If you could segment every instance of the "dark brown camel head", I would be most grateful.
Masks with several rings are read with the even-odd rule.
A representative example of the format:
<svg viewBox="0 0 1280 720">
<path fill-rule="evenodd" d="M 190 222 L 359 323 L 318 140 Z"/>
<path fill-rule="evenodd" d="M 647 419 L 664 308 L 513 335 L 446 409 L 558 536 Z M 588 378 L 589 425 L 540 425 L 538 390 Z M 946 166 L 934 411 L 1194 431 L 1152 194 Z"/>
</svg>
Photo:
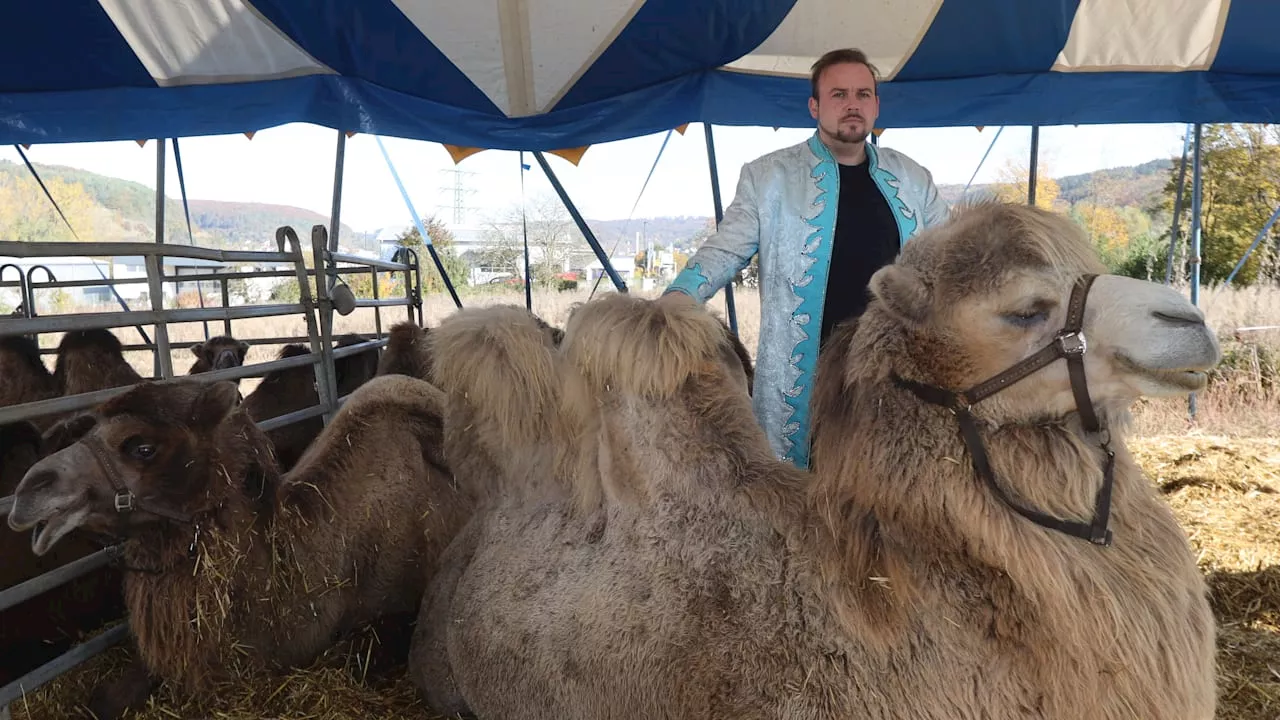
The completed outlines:
<svg viewBox="0 0 1280 720">
<path fill-rule="evenodd" d="M 237 367 L 242 366 L 250 346 L 247 342 L 237 340 L 229 335 L 221 335 L 190 347 L 192 354 L 197 358 L 187 373 L 194 374 Z"/>
<path fill-rule="evenodd" d="M 129 537 L 164 523 L 190 524 L 194 519 L 221 506 L 229 496 L 242 491 L 233 485 L 245 477 L 244 468 L 250 463 L 268 463 L 261 435 L 238 406 L 240 395 L 234 383 L 225 381 L 209 384 L 193 381 L 162 384 L 144 383 L 104 403 L 91 415 L 92 425 L 76 442 L 40 460 L 28 470 L 17 489 L 8 524 L 15 531 L 33 530 L 32 549 L 38 556 L 47 552 L 61 538 L 78 527 L 96 534 Z M 246 492 L 262 493 L 262 488 L 245 488 Z"/>
<path fill-rule="evenodd" d="M 1081 228 L 1067 217 L 1026 205 L 988 202 L 957 209 L 948 223 L 928 229 L 905 245 L 897 262 L 878 271 L 869 284 L 874 297 L 848 350 L 844 384 L 868 373 L 870 381 L 882 379 L 892 370 L 910 379 L 954 390 L 968 389 L 1008 369 L 1053 342 L 1065 324 L 1074 286 L 1084 275 L 1097 275 L 1085 297 L 1082 328 L 1088 346 L 1083 361 L 1093 405 L 1102 413 L 1123 412 L 1141 395 L 1177 395 L 1200 389 L 1206 383 L 1206 371 L 1219 361 L 1220 348 L 1201 311 L 1172 289 L 1157 284 L 1108 274 Z M 1075 409 L 1066 361 L 1057 360 L 973 406 L 975 413 L 995 423 L 1020 423 L 1065 416 Z M 850 344 L 847 329 L 836 341 Z"/>
</svg>

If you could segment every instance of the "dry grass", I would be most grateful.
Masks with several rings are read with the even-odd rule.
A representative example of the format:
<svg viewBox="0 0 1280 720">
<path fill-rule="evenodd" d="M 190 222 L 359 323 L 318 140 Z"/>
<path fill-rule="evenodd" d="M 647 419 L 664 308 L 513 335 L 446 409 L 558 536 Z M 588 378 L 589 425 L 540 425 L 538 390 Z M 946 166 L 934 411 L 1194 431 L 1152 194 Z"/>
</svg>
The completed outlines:
<svg viewBox="0 0 1280 720">
<path fill-rule="evenodd" d="M 1280 323 L 1280 289 L 1206 291 L 1201 301 L 1229 356 L 1209 388 L 1198 396 L 1197 420 L 1189 422 L 1185 400 L 1142 403 L 1136 411 L 1135 455 L 1167 497 L 1190 536 L 1212 590 L 1212 603 L 1219 622 L 1219 717 L 1228 720 L 1275 720 L 1280 717 L 1280 374 L 1280 330 L 1236 335 L 1238 327 Z M 313 668 L 218 691 L 214 700 L 193 701 L 162 691 L 139 717 L 148 720 L 176 718 L 428 718 L 414 688 L 398 669 L 380 684 L 366 678 L 360 657 L 367 655 L 368 637 L 336 648 Z M 77 708 L 97 682 L 124 667 L 128 651 L 118 646 L 11 706 L 14 720 L 87 717 Z M 547 321 L 562 327 L 573 304 L 587 299 L 588 291 L 541 291 L 534 292 L 534 310 Z M 306 326 L 299 317 L 235 321 L 234 334 L 245 339 L 303 334 Z M 745 345 L 754 353 L 759 322 L 758 295 L 750 290 L 737 293 L 738 320 Z M 336 320 L 335 332 L 373 332 L 374 311 L 364 309 Z M 431 327 L 454 310 L 447 296 L 429 296 L 424 314 Z M 523 294 L 463 296 L 465 305 L 523 304 Z M 171 336 L 179 341 L 203 338 L 200 325 L 171 327 Z M 150 353 L 131 353 L 130 361 L 146 376 L 153 370 Z M 247 361 L 258 362 L 274 358 L 276 347 L 254 346 Z M 185 350 L 174 354 L 176 371 L 184 373 L 193 358 Z M 383 311 L 383 330 L 406 316 L 403 311 Z M 121 329 L 122 342 L 140 341 L 134 330 Z M 723 314 L 723 301 L 717 298 L 710 305 Z M 42 344 L 56 346 L 57 335 L 49 335 Z M 248 379 L 241 384 L 247 394 L 256 382 Z M 635 294 L 657 296 L 659 289 Z"/>
</svg>

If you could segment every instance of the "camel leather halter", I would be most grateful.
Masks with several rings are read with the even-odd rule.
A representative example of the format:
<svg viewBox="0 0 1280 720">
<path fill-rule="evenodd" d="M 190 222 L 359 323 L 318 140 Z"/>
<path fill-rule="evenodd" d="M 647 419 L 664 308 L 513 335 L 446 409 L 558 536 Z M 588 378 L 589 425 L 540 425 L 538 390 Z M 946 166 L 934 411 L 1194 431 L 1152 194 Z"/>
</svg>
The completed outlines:
<svg viewBox="0 0 1280 720">
<path fill-rule="evenodd" d="M 956 416 L 976 473 L 983 478 L 994 494 L 1007 506 L 1038 525 L 1086 540 L 1096 545 L 1111 546 L 1113 532 L 1108 528 L 1114 477 L 1115 454 L 1111 448 L 1109 431 L 1101 427 L 1088 391 L 1084 366 L 1087 344 L 1082 328 L 1086 299 L 1096 275 L 1087 274 L 1080 277 L 1073 287 L 1063 328 L 1048 345 L 1002 372 L 966 390 L 958 392 L 901 378 L 895 374 L 894 382 L 926 402 L 947 408 Z M 1106 456 L 1103 483 L 1096 496 L 1093 520 L 1089 523 L 1063 520 L 1024 506 L 1013 500 L 997 482 L 972 412 L 974 404 L 1008 387 L 1060 358 L 1066 358 L 1072 391 L 1084 430 L 1094 436 Z"/>
<path fill-rule="evenodd" d="M 111 452 L 98 434 L 90 433 L 80 440 L 90 451 L 95 458 L 115 493 L 113 500 L 113 505 L 123 527 L 124 513 L 140 510 L 180 524 L 193 525 L 193 535 L 187 554 L 189 559 L 195 559 L 201 525 L 188 515 L 167 509 L 142 500 L 124 485 L 119 468 Z M 111 562 L 124 570 L 141 572 L 158 575 L 164 572 L 159 570 L 132 566 L 124 564 L 123 550 L 119 545 L 108 548 Z"/>
</svg>

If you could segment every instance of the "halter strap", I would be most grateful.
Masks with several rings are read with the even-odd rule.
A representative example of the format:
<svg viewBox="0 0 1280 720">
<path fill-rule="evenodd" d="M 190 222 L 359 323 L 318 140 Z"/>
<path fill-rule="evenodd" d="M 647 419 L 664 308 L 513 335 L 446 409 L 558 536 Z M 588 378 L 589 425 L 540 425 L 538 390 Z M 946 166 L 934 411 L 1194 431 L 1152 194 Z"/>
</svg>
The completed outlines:
<svg viewBox="0 0 1280 720">
<path fill-rule="evenodd" d="M 892 379 L 896 385 L 911 392 L 923 401 L 949 409 L 956 417 L 976 474 L 982 478 L 999 500 L 1019 514 L 1038 525 L 1103 546 L 1112 545 L 1112 531 L 1108 528 L 1114 480 L 1115 453 L 1110 447 L 1109 433 L 1101 427 L 1088 391 L 1083 360 L 1088 346 L 1082 330 L 1085 302 L 1096 275 L 1088 274 L 1079 278 L 1073 287 L 1063 328 L 1050 344 L 998 374 L 966 390 L 958 392 L 902 378 L 894 372 Z M 1013 500 L 997 481 L 972 410 L 974 404 L 1008 387 L 1059 358 L 1066 358 L 1072 393 L 1085 431 L 1093 435 L 1106 456 L 1103 469 L 1104 481 L 1095 498 L 1094 519 L 1089 523 L 1064 520 L 1027 507 Z"/>
</svg>

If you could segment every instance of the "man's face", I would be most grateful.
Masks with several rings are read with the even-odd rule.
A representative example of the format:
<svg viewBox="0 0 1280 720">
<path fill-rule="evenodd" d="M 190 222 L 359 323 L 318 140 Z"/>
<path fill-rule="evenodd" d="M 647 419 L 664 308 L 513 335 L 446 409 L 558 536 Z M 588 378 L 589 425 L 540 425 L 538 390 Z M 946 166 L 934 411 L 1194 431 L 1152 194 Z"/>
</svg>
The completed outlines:
<svg viewBox="0 0 1280 720">
<path fill-rule="evenodd" d="M 841 63 L 827 68 L 818 79 L 818 99 L 810 98 L 809 107 L 812 117 L 818 121 L 819 130 L 830 139 L 846 143 L 856 143 L 864 141 L 878 117 L 879 99 L 875 91 L 874 77 L 865 65 L 854 63 Z"/>
</svg>

